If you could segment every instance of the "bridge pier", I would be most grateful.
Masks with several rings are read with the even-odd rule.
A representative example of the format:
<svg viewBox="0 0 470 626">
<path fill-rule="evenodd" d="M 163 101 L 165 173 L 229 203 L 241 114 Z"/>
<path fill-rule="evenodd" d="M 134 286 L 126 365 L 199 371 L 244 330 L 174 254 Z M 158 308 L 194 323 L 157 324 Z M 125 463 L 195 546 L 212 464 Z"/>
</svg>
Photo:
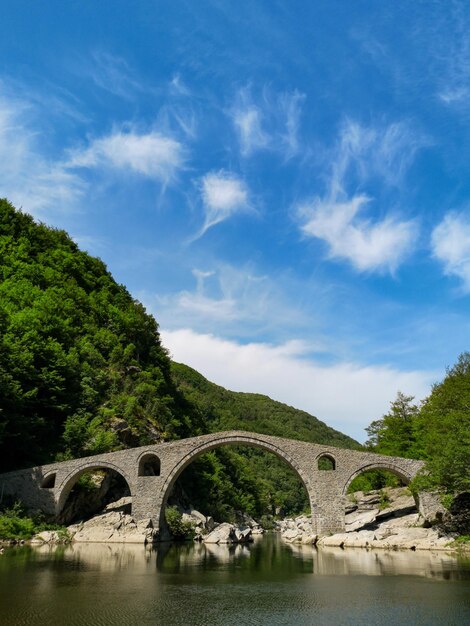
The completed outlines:
<svg viewBox="0 0 470 626">
<path fill-rule="evenodd" d="M 323 493 L 316 491 L 316 501 L 312 507 L 312 525 L 314 533 L 321 535 L 327 535 L 344 532 L 345 530 L 345 505 L 344 498 L 340 493 L 336 494 L 331 492 Z"/>
</svg>

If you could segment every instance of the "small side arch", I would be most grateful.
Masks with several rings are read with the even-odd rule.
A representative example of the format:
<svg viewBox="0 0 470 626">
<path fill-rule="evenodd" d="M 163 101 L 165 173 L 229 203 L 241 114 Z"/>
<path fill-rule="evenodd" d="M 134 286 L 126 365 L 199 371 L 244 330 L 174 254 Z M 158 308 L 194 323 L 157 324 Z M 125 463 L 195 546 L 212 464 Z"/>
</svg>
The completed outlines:
<svg viewBox="0 0 470 626">
<path fill-rule="evenodd" d="M 55 487 L 56 479 L 56 472 L 52 472 L 44 476 L 40 485 L 42 489 L 52 489 Z"/>
<path fill-rule="evenodd" d="M 151 452 L 142 454 L 138 461 L 138 476 L 160 476 L 161 470 L 161 465 L 160 458 L 154 453 Z"/>
<path fill-rule="evenodd" d="M 346 495 L 349 486 L 354 478 L 367 471 L 374 470 L 386 470 L 391 472 L 398 476 L 406 485 L 414 478 L 408 472 L 399 466 L 392 463 L 378 462 L 376 463 L 372 463 L 362 466 L 352 473 L 346 481 L 343 487 L 342 494 Z"/>
<path fill-rule="evenodd" d="M 96 461 L 90 461 L 79 466 L 68 474 L 62 481 L 57 490 L 56 509 L 56 515 L 60 514 L 73 487 L 80 477 L 87 471 L 108 469 L 113 471 L 120 475 L 126 482 L 132 497 L 133 493 L 133 484 L 129 476 L 119 467 L 109 462 L 108 461 Z"/>
<path fill-rule="evenodd" d="M 336 470 L 336 458 L 330 453 L 327 452 L 319 454 L 316 458 L 316 469 L 323 471 L 329 471 Z"/>
</svg>

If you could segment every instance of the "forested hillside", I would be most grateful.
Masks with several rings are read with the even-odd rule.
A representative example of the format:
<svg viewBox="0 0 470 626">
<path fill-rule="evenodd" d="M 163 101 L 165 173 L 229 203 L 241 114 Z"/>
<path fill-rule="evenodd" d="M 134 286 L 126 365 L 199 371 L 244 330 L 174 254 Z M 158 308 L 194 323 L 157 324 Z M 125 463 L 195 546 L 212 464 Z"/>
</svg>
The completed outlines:
<svg viewBox="0 0 470 626">
<path fill-rule="evenodd" d="M 124 287 L 116 283 L 102 262 L 81 251 L 66 233 L 35 223 L 32 218 L 16 210 L 3 199 L 0 203 L 0 376 L 1 393 L 0 420 L 1 470 L 48 462 L 55 458 L 91 454 L 154 441 L 183 437 L 203 432 L 203 424 L 199 415 L 176 389 L 171 376 L 169 358 L 161 343 L 156 322 L 130 295 Z"/>
<path fill-rule="evenodd" d="M 212 431 L 237 428 L 349 447 L 357 447 L 357 443 L 307 414 L 259 395 L 231 393 L 209 382 L 191 368 L 171 363 L 167 353 L 161 344 L 157 323 L 122 285 L 117 284 L 101 261 L 81 251 L 65 232 L 36 223 L 31 217 L 18 211 L 4 199 L 0 201 L 0 471 L 40 464 L 57 459 L 88 455 L 147 443 L 197 435 Z M 182 478 L 182 484 L 196 504 L 221 517 L 230 517 L 237 508 L 259 515 L 280 507 L 296 512 L 306 505 L 305 495 L 297 477 L 274 457 L 251 449 L 239 451 L 225 449 L 212 453 L 197 461 Z"/>
</svg>

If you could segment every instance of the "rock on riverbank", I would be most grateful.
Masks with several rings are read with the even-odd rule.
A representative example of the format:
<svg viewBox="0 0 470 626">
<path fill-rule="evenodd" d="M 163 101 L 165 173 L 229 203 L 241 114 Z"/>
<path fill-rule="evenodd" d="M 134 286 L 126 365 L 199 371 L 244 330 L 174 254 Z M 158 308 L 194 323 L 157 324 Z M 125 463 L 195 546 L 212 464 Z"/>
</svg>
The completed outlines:
<svg viewBox="0 0 470 626">
<path fill-rule="evenodd" d="M 193 528 L 195 541 L 201 541 L 208 544 L 221 544 L 244 543 L 253 541 L 253 535 L 260 534 L 264 532 L 260 525 L 256 521 L 250 517 L 245 515 L 240 524 L 220 523 L 215 522 L 212 517 L 206 517 L 198 511 L 194 510 L 182 513 L 182 522 L 190 523 Z"/>
<path fill-rule="evenodd" d="M 365 548 L 446 550 L 454 537 L 444 535 L 435 528 L 422 528 L 423 521 L 416 510 L 414 499 L 405 488 L 393 489 L 389 488 L 366 494 L 360 492 L 354 493 L 346 512 L 346 532 L 334 534 L 330 536 L 319 537 L 313 533 L 310 517 L 305 516 L 284 520 L 278 523 L 278 529 L 285 541 L 329 547 L 360 547 Z"/>
<path fill-rule="evenodd" d="M 131 506 L 131 497 L 125 497 L 118 501 L 110 504 L 99 514 L 86 521 L 71 525 L 67 528 L 69 541 L 80 543 L 129 543 L 146 544 L 158 542 L 160 538 L 158 529 L 154 528 L 151 519 L 137 520 L 130 514 Z M 251 518 L 246 517 L 241 525 L 225 523 L 220 524 L 196 510 L 192 509 L 182 513 L 182 521 L 190 524 L 193 528 L 195 540 L 210 544 L 226 544 L 247 543 L 253 541 L 252 534 L 261 534 L 263 530 L 256 521 Z M 33 538 L 32 543 L 39 544 L 50 544 L 62 542 L 63 538 L 62 534 L 52 531 L 44 531 Z"/>
</svg>

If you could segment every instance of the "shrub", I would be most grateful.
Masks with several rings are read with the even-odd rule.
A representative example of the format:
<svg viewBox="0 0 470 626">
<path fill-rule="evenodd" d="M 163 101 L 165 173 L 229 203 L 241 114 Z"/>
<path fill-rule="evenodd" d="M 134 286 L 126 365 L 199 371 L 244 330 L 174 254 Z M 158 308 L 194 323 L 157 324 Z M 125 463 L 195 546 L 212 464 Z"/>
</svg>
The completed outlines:
<svg viewBox="0 0 470 626">
<path fill-rule="evenodd" d="M 167 524 L 171 534 L 175 540 L 191 540 L 194 536 L 194 529 L 190 522 L 183 521 L 181 514 L 175 506 L 167 507 L 165 512 Z"/>
</svg>

